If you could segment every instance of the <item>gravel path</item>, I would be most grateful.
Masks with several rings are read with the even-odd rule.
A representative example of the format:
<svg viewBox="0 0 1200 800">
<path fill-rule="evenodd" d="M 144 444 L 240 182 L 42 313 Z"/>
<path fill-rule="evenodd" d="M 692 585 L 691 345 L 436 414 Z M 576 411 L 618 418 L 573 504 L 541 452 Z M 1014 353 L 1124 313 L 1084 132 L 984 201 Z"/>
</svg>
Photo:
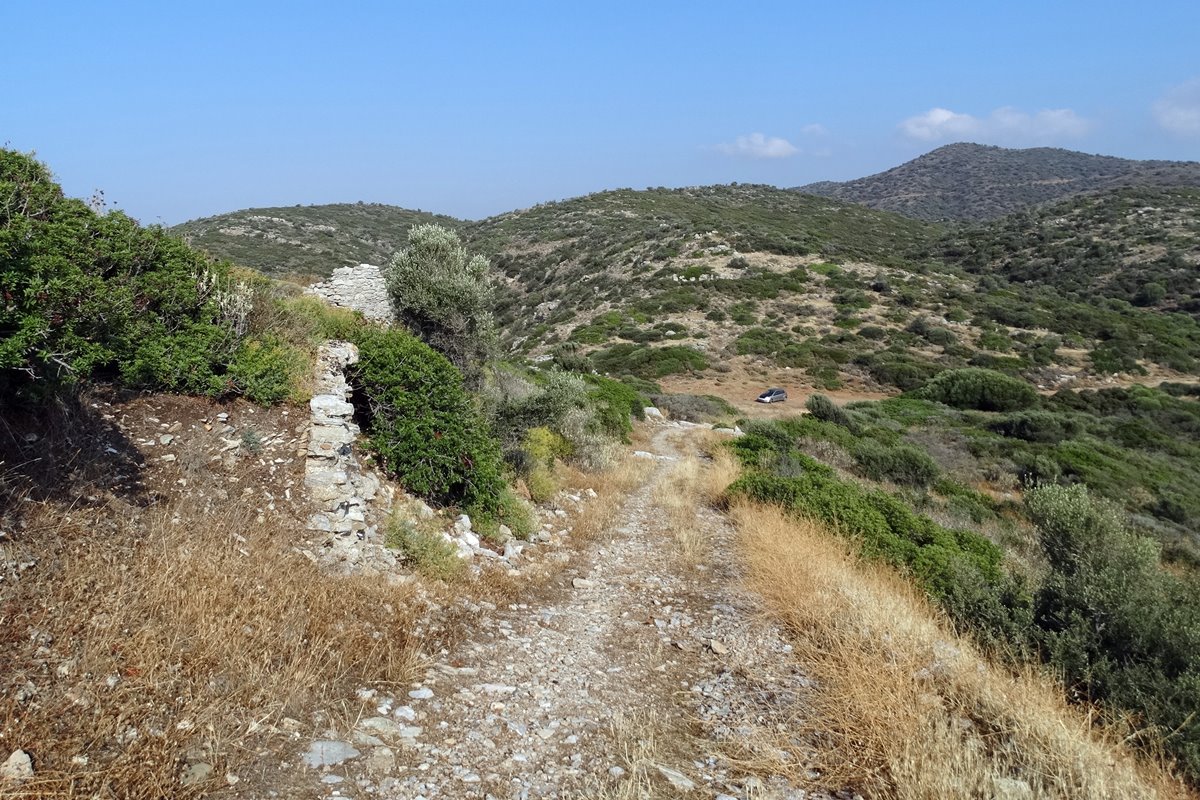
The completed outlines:
<svg viewBox="0 0 1200 800">
<path fill-rule="evenodd" d="M 786 640 L 756 613 L 753 599 L 738 592 L 730 549 L 732 531 L 719 515 L 702 508 L 696 521 L 710 540 L 709 555 L 701 565 L 686 565 L 663 527 L 654 492 L 678 460 L 680 429 L 668 426 L 655 433 L 653 448 L 659 459 L 652 473 L 616 515 L 611 532 L 571 558 L 542 600 L 481 611 L 476 632 L 453 652 L 441 654 L 422 682 L 390 697 L 363 692 L 369 708 L 346 741 L 315 742 L 304 756 L 316 796 L 402 798 L 623 798 L 627 797 L 812 798 L 776 777 L 748 774 L 721 755 L 750 745 L 774 758 L 776 753 L 755 743 L 781 740 L 809 682 L 795 669 Z"/>
</svg>

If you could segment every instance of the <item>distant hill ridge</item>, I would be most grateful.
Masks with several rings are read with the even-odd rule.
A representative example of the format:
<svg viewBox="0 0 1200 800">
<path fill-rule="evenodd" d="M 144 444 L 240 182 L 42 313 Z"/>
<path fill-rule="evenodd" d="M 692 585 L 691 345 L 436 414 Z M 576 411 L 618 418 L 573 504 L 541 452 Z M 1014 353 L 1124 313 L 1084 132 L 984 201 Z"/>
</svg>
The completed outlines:
<svg viewBox="0 0 1200 800">
<path fill-rule="evenodd" d="M 1089 192 L 1125 187 L 1200 187 L 1200 162 L 1140 161 L 1053 148 L 1012 149 L 969 143 L 958 143 L 940 147 L 913 160 L 877 174 L 845 182 L 826 181 L 795 187 L 796 191 L 829 197 L 927 220 L 989 220 L 1038 205 Z"/>
<path fill-rule="evenodd" d="M 430 222 L 457 229 L 463 222 L 452 217 L 383 204 L 362 202 L 247 209 L 189 221 L 170 229 L 192 245 L 213 255 L 276 277 L 297 277 L 309 282 L 329 275 L 334 268 L 362 263 L 384 264 L 407 240 L 407 233 L 412 226 Z"/>
</svg>

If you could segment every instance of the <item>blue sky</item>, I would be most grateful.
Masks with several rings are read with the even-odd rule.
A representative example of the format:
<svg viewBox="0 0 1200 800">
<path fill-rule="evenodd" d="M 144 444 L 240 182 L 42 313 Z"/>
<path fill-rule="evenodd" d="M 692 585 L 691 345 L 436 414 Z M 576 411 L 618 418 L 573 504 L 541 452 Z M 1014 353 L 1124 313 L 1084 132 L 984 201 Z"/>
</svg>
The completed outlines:
<svg viewBox="0 0 1200 800">
<path fill-rule="evenodd" d="M 72 195 L 85 197 L 102 188 L 110 202 L 143 221 L 169 223 L 240 208 L 359 200 L 390 203 L 471 218 L 608 188 L 759 182 L 783 186 L 876 173 L 947 142 L 967 140 L 1014 146 L 1050 145 L 1135 158 L 1200 159 L 1200 2 L 852 2 L 438 2 L 116 2 L 17 3 L 6 9 L 0 66 L 6 85 L 0 109 L 0 144 L 39 153 Z"/>
</svg>

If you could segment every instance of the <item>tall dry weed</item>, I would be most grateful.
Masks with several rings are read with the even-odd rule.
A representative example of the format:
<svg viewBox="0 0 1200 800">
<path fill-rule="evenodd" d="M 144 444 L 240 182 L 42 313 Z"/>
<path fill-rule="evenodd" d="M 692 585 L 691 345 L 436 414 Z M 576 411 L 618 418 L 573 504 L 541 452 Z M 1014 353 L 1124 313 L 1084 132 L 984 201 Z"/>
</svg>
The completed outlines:
<svg viewBox="0 0 1200 800">
<path fill-rule="evenodd" d="M 1184 797 L 1187 792 L 1158 766 L 1140 763 L 1115 732 L 1096 727 L 1086 711 L 1067 705 L 1061 685 L 1034 671 L 1017 674 L 988 662 L 968 642 L 954 635 L 912 585 L 887 567 L 862 562 L 819 524 L 788 517 L 775 508 L 739 505 L 731 509 L 750 586 L 791 633 L 797 657 L 817 683 L 808 708 L 796 719 L 816 747 L 817 784 L 829 787 L 851 786 L 877 797 L 912 798 L 973 797 L 1108 798 Z"/>
<path fill-rule="evenodd" d="M 0 792 L 4 797 L 178 797 L 210 791 L 240 770 L 259 751 L 283 740 L 277 725 L 308 731 L 326 722 L 310 713 L 352 696 L 356 686 L 398 684 L 413 677 L 415 664 L 412 590 L 366 579 L 334 577 L 323 573 L 288 546 L 289 529 L 278 523 L 256 521 L 253 512 L 233 501 L 220 511 L 180 503 L 147 510 L 112 507 L 64 520 L 49 508 L 32 530 L 41 548 L 40 566 L 3 591 L 1 644 L 7 661 L 0 704 L 0 731 L 7 746 L 29 751 L 37 768 L 35 781 Z M 188 761 L 211 764 L 213 781 L 184 787 L 179 772 Z"/>
</svg>

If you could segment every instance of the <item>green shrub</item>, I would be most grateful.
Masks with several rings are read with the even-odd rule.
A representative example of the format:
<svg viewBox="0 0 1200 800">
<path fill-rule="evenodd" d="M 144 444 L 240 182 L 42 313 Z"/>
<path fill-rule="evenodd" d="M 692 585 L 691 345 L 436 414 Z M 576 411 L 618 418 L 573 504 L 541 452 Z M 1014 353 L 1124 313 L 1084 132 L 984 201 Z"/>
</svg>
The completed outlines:
<svg viewBox="0 0 1200 800">
<path fill-rule="evenodd" d="M 851 430 L 855 427 L 848 413 L 825 395 L 815 394 L 809 397 L 806 403 L 806 408 L 812 416 L 819 420 L 832 423 Z"/>
<path fill-rule="evenodd" d="M 157 227 L 143 228 L 121 212 L 98 214 L 80 201 L 66 198 L 44 165 L 22 153 L 0 148 L 0 295 L 0 394 L 23 389 L 41 392 L 89 378 L 99 372 L 118 373 L 126 384 L 144 388 L 212 395 L 228 390 L 225 369 L 238 346 L 250 308 L 248 291 L 227 279 L 227 270 Z"/>
<path fill-rule="evenodd" d="M 729 403 L 721 398 L 710 395 L 672 394 L 655 394 L 650 398 L 656 407 L 669 414 L 672 418 L 696 422 L 704 422 L 733 415 L 737 411 Z"/>
<path fill-rule="evenodd" d="M 860 328 L 857 332 L 859 336 L 869 340 L 881 340 L 887 337 L 887 331 L 882 327 L 874 325 L 867 325 Z"/>
<path fill-rule="evenodd" d="M 647 347 L 635 344 L 623 343 L 591 354 L 591 360 L 596 369 L 602 372 L 616 374 L 628 373 L 640 378 L 653 380 L 674 374 L 687 373 L 706 369 L 709 363 L 702 353 L 690 347 L 677 345 L 661 347 Z"/>
<path fill-rule="evenodd" d="M 539 504 L 547 502 L 557 494 L 560 488 L 560 484 L 551 469 L 542 464 L 537 464 L 524 479 L 532 501 Z"/>
<path fill-rule="evenodd" d="M 523 448 L 532 460 L 536 463 L 546 467 L 552 467 L 556 459 L 562 459 L 568 457 L 571 452 L 570 443 L 560 434 L 544 426 L 531 429 L 527 431 Z"/>
<path fill-rule="evenodd" d="M 1068 418 L 1052 413 L 1036 410 L 1008 415 L 990 424 L 990 428 L 1004 436 L 1031 442 L 1046 443 L 1056 443 L 1079 434 L 1080 430 L 1079 426 Z"/>
<path fill-rule="evenodd" d="M 457 233 L 435 224 L 422 224 L 409 230 L 407 247 L 396 254 L 385 271 L 388 290 L 398 319 L 421 339 L 447 357 L 475 385 L 481 377 L 481 367 L 494 356 L 496 345 L 495 323 L 492 312 L 493 292 L 488 279 L 488 261 L 479 255 L 471 256 L 462 245 Z"/>
<path fill-rule="evenodd" d="M 485 509 L 497 507 L 504 485 L 501 477 L 499 448 L 469 394 L 464 390 L 462 376 L 446 358 L 407 332 L 397 329 L 365 329 L 359 339 L 360 359 L 350 373 L 357 397 L 364 398 L 369 408 L 369 445 L 386 471 L 400 480 L 409 492 L 441 502 Z"/>
<path fill-rule="evenodd" d="M 936 479 L 940 471 L 934 461 L 921 449 L 906 444 L 887 445 L 872 439 L 865 439 L 858 442 L 852 452 L 860 472 L 866 477 L 879 481 L 888 480 L 901 484 L 919 487 L 927 487 Z"/>
<path fill-rule="evenodd" d="M 461 575 L 465 568 L 464 561 L 458 556 L 456 547 L 437 528 L 424 526 L 414 521 L 393 517 L 388 523 L 385 535 L 385 545 L 398 551 L 404 561 L 426 577 L 443 580 L 451 580 Z"/>
<path fill-rule="evenodd" d="M 308 377 L 309 362 L 303 353 L 271 336 L 259 338 L 247 338 L 241 345 L 228 369 L 227 378 L 235 390 L 252 401 L 265 405 L 272 405 L 290 398 L 300 400 L 303 393 L 304 382 Z"/>
<path fill-rule="evenodd" d="M 1158 544 L 1129 530 L 1118 508 L 1092 497 L 1084 486 L 1048 486 L 1031 490 L 1025 497 L 1051 571 L 1038 591 L 1036 606 L 1041 645 L 1048 660 L 1064 672 L 1068 681 L 1084 686 L 1088 695 L 1113 706 L 1142 714 L 1148 724 L 1169 734 L 1164 740 L 1194 780 L 1200 776 L 1200 721 L 1195 714 L 1200 695 L 1200 587 L 1194 577 L 1179 578 L 1160 569 Z"/>
<path fill-rule="evenodd" d="M 987 411 L 1014 411 L 1026 409 L 1038 403 L 1038 396 L 1033 386 L 1022 380 L 978 367 L 944 371 L 911 395 L 918 398 L 931 400 L 957 408 Z"/>
<path fill-rule="evenodd" d="M 632 430 L 631 418 L 644 419 L 644 408 L 649 404 L 649 400 L 633 389 L 616 380 L 599 376 L 591 375 L 586 378 L 592 386 L 587 393 L 595 410 L 595 415 L 602 431 L 615 438 L 625 441 Z"/>
<path fill-rule="evenodd" d="M 482 537 L 499 542 L 499 526 L 504 525 L 509 528 L 515 538 L 528 540 L 536 528 L 536 518 L 532 508 L 506 485 L 502 485 L 497 495 L 489 498 L 482 498 L 464 508 L 472 519 L 473 527 Z"/>
</svg>

